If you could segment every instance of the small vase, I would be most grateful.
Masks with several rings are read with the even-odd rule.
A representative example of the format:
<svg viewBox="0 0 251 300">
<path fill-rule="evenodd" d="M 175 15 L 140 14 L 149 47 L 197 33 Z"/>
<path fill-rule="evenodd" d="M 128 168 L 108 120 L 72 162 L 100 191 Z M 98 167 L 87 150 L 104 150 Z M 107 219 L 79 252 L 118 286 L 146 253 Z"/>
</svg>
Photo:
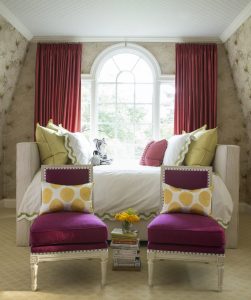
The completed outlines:
<svg viewBox="0 0 251 300">
<path fill-rule="evenodd" d="M 122 229 L 123 233 L 128 233 L 132 232 L 132 223 L 125 221 L 123 221 L 122 224 Z"/>
</svg>

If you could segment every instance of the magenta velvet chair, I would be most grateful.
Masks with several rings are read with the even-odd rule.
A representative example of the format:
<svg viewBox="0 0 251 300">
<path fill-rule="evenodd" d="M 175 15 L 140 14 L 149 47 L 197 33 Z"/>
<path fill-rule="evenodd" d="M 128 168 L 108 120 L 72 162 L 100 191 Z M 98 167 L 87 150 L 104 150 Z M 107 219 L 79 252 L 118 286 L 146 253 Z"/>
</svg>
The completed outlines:
<svg viewBox="0 0 251 300">
<path fill-rule="evenodd" d="M 106 280 L 106 275 L 108 256 L 108 251 L 107 236 L 108 238 L 107 226 L 97 217 L 93 214 L 74 212 L 67 212 L 63 211 L 39 215 L 34 221 L 30 230 L 30 241 L 31 251 L 30 258 L 31 270 L 32 290 L 37 290 L 37 282 L 38 264 L 41 262 L 80 259 L 86 259 L 95 258 L 101 260 L 101 284 L 104 285 Z M 93 179 L 92 166 L 88 165 L 84 166 L 72 166 L 42 166 L 42 180 L 50 183 L 66 185 L 77 185 L 92 182 Z"/>
<path fill-rule="evenodd" d="M 224 230 L 215 220 L 210 217 L 202 215 L 179 213 L 168 213 L 161 214 L 154 218 L 148 226 L 148 248 L 147 252 L 148 266 L 148 282 L 150 286 L 153 284 L 153 268 L 155 260 L 163 259 L 215 263 L 218 269 L 218 290 L 222 291 L 225 250 L 225 237 Z M 205 188 L 211 185 L 211 167 L 173 167 L 163 166 L 161 181 L 178 188 L 191 189 Z"/>
</svg>

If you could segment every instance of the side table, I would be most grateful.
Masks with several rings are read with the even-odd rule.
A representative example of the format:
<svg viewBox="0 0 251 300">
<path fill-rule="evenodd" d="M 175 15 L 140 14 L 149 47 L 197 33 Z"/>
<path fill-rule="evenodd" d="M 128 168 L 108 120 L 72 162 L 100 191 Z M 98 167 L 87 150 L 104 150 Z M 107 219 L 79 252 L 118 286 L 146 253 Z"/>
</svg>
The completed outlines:
<svg viewBox="0 0 251 300">
<path fill-rule="evenodd" d="M 141 267 L 141 263 L 140 259 L 139 250 L 140 242 L 138 237 L 138 233 L 139 232 L 135 231 L 124 233 L 121 228 L 114 228 L 111 233 L 112 240 L 111 241 L 111 245 L 113 257 L 113 270 L 123 270 L 136 271 L 140 271 Z"/>
</svg>

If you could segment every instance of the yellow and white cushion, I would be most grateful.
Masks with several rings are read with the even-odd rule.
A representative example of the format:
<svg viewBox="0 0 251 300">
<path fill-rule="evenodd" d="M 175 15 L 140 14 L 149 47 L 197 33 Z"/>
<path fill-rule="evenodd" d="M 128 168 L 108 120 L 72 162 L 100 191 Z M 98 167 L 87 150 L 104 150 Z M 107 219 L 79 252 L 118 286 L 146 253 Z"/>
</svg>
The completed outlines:
<svg viewBox="0 0 251 300">
<path fill-rule="evenodd" d="M 212 187 L 191 190 L 179 188 L 174 187 L 165 183 L 162 183 L 163 193 L 163 197 L 164 201 L 161 213 L 173 213 L 177 212 L 186 213 L 191 213 L 205 215 L 211 215 L 212 199 Z"/>
<path fill-rule="evenodd" d="M 61 211 L 73 211 L 89 213 L 93 213 L 92 202 L 92 193 L 93 183 L 88 183 L 80 185 L 65 185 L 53 184 L 45 182 L 42 182 L 42 204 L 40 208 L 40 214 Z"/>
</svg>

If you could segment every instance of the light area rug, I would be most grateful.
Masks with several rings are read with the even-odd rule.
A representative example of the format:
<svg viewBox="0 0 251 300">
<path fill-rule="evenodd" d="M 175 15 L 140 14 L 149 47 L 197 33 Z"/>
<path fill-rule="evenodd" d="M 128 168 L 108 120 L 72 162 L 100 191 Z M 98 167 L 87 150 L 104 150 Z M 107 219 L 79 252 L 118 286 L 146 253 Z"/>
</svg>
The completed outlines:
<svg viewBox="0 0 251 300">
<path fill-rule="evenodd" d="M 100 263 L 94 260 L 86 260 L 45 263 L 39 264 L 38 283 L 39 290 L 33 293 L 30 288 L 29 248 L 15 247 L 15 210 L 0 208 L 0 300 L 43 299 L 47 300 L 56 299 L 64 300 L 71 299 L 92 300 L 96 299 L 123 300 L 147 300 L 151 299 L 194 300 L 208 299 L 221 300 L 251 300 L 251 215 L 240 215 L 240 235 L 239 248 L 235 250 L 227 250 L 226 256 L 223 293 L 216 292 L 217 282 L 217 271 L 215 266 L 206 264 L 159 261 L 156 265 L 154 275 L 154 285 L 151 289 L 147 284 L 147 274 L 146 247 L 141 247 L 142 270 L 138 272 L 122 271 L 112 271 L 111 258 L 111 252 L 107 277 L 107 284 L 104 288 L 100 288 Z"/>
</svg>

